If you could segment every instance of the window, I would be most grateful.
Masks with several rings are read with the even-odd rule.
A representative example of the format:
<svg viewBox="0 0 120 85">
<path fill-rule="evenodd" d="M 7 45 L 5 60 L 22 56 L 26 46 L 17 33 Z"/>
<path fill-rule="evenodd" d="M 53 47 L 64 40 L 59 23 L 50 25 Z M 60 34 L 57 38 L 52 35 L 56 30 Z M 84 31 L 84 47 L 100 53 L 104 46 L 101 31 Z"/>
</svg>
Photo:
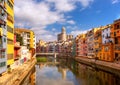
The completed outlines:
<svg viewBox="0 0 120 85">
<path fill-rule="evenodd" d="M 105 48 L 106 53 L 109 49 L 109 47 L 105 47 Z"/>
<path fill-rule="evenodd" d="M 13 28 L 11 28 L 11 27 L 7 25 L 7 31 L 13 33 Z"/>
<path fill-rule="evenodd" d="M 6 50 L 5 49 L 1 49 L 0 52 L 0 58 L 5 58 L 5 52 Z"/>
<path fill-rule="evenodd" d="M 4 42 L 6 42 L 6 38 L 4 38 Z"/>
<path fill-rule="evenodd" d="M 107 39 L 108 37 L 108 32 L 106 35 Z"/>
<path fill-rule="evenodd" d="M 120 27 L 119 25 L 117 25 L 117 29 L 119 29 Z"/>
<path fill-rule="evenodd" d="M 7 18 L 12 24 L 14 21 L 13 17 L 9 14 L 7 14 Z"/>
<path fill-rule="evenodd" d="M 13 44 L 13 40 L 7 39 L 7 44 Z"/>
<path fill-rule="evenodd" d="M 103 37 L 104 39 L 104 34 Z"/>
<path fill-rule="evenodd" d="M 116 32 L 114 32 L 114 36 L 116 36 Z"/>
<path fill-rule="evenodd" d="M 0 67 L 4 67 L 6 64 L 6 62 L 2 62 L 1 64 L 0 62 Z"/>
<path fill-rule="evenodd" d="M 7 54 L 7 59 L 10 60 L 8 59 L 13 59 L 13 54 Z"/>
</svg>

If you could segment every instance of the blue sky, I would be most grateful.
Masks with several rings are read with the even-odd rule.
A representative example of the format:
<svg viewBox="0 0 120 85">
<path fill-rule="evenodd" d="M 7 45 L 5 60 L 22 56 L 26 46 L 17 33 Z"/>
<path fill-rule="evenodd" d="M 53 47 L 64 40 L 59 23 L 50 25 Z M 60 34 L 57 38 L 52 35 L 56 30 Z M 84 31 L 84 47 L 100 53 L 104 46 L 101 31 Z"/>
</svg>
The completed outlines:
<svg viewBox="0 0 120 85">
<path fill-rule="evenodd" d="M 42 39 L 46 41 L 51 41 L 56 40 L 57 36 L 55 36 L 59 33 L 60 33 L 62 26 L 66 27 L 67 32 L 68 34 L 72 34 L 75 36 L 78 34 L 83 33 L 87 30 L 92 29 L 90 28 L 98 27 L 102 25 L 106 25 L 111 23 L 116 19 L 120 18 L 120 0 L 15 0 L 15 27 L 30 29 L 34 31 L 37 37 L 37 40 Z"/>
</svg>

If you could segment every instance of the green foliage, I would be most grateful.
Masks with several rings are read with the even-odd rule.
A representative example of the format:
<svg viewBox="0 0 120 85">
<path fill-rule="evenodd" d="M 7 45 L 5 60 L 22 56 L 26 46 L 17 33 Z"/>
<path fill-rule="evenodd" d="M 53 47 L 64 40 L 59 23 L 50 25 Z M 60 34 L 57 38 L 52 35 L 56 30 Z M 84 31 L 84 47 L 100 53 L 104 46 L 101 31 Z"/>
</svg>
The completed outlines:
<svg viewBox="0 0 120 85">
<path fill-rule="evenodd" d="M 36 60 L 37 58 L 37 62 L 47 62 L 47 58 L 45 57 L 37 57 Z"/>
</svg>

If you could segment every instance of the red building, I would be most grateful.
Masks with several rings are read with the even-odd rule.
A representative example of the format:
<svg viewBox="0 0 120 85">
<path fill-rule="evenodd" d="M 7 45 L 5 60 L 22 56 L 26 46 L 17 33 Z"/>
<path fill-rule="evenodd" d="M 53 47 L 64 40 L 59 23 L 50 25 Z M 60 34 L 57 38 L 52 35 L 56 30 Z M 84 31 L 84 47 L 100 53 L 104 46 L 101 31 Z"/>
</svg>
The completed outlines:
<svg viewBox="0 0 120 85">
<path fill-rule="evenodd" d="M 17 42 L 16 39 L 16 34 L 14 34 L 14 60 L 18 60 L 20 56 L 20 52 L 19 54 L 20 48 L 20 42 Z"/>
</svg>

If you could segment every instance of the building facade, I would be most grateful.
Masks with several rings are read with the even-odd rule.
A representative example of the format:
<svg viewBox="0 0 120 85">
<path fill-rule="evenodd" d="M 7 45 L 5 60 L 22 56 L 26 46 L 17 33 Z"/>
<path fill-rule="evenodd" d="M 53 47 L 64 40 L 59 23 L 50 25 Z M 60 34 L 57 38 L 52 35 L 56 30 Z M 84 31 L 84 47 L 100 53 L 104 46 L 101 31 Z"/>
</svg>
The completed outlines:
<svg viewBox="0 0 120 85">
<path fill-rule="evenodd" d="M 81 34 L 79 35 L 78 35 L 76 39 L 77 39 L 76 42 L 77 42 L 76 47 L 77 52 L 76 56 L 79 57 L 79 56 L 86 57 L 87 57 L 87 45 L 86 34 Z"/>
<path fill-rule="evenodd" d="M 7 63 L 8 67 L 14 63 L 14 0 L 7 0 L 6 4 L 7 14 L 7 24 L 6 22 L 7 30 Z"/>
<path fill-rule="evenodd" d="M 5 5 L 7 2 L 3 0 L 1 0 L 0 3 L 0 12 L 1 10 L 0 17 L 0 74 L 5 71 L 7 70 L 7 27 L 6 26 L 7 18 L 6 5 Z"/>
<path fill-rule="evenodd" d="M 113 46 L 114 50 L 115 61 L 119 62 L 120 60 L 120 19 L 117 20 L 116 19 L 113 23 L 111 33 L 111 37 L 113 38 L 114 44 L 114 48 Z"/>
<path fill-rule="evenodd" d="M 101 59 L 102 53 L 101 55 L 102 45 L 102 31 L 101 27 L 97 28 L 96 29 L 96 30 L 94 34 L 94 46 L 95 58 L 97 59 Z"/>
<path fill-rule="evenodd" d="M 108 26 L 104 26 L 102 32 L 102 58 L 101 56 L 100 60 L 109 61 L 114 61 L 114 56 L 113 51 L 114 53 L 113 47 L 114 43 L 113 42 L 113 38 L 111 38 L 111 25 L 106 25 Z"/>
<path fill-rule="evenodd" d="M 19 34 L 20 34 L 20 35 L 23 39 L 23 46 L 24 46 L 28 47 L 26 48 L 29 49 L 31 53 L 31 57 L 35 54 L 35 50 L 36 46 L 35 48 L 36 44 L 35 35 L 33 31 L 31 30 L 20 28 L 15 28 L 15 32 Z"/>
<path fill-rule="evenodd" d="M 88 30 L 86 37 L 87 35 L 87 54 L 88 58 L 95 58 L 94 54 L 95 56 L 94 51 L 94 29 L 93 29 L 89 31 Z"/>
</svg>

